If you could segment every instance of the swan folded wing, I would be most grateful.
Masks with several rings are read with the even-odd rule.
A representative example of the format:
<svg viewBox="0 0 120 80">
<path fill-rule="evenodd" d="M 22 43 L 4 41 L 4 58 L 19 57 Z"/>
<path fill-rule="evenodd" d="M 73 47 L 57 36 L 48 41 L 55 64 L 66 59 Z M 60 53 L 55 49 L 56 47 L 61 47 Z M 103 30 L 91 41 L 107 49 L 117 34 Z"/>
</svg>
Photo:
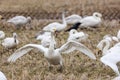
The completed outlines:
<svg viewBox="0 0 120 80">
<path fill-rule="evenodd" d="M 91 58 L 92 59 L 96 59 L 96 58 L 92 51 L 82 44 L 78 42 L 73 41 L 69 41 L 71 42 L 68 42 L 59 48 L 59 51 L 65 53 L 69 53 L 75 50 L 79 50 L 80 51 Z"/>
<path fill-rule="evenodd" d="M 29 52 L 33 49 L 37 49 L 42 52 L 44 53 L 45 52 L 45 48 L 43 46 L 35 44 L 28 44 L 24 46 L 15 51 L 8 59 L 8 62 L 14 62 L 20 57 Z"/>
</svg>

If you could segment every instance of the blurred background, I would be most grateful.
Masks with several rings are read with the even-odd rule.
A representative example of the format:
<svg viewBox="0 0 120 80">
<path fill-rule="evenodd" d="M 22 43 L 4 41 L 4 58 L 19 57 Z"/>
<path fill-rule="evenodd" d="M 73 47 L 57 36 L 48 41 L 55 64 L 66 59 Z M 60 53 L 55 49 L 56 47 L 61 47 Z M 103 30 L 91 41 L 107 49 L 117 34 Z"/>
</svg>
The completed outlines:
<svg viewBox="0 0 120 80">
<path fill-rule="evenodd" d="M 81 15 L 81 16 L 86 15 L 90 15 L 94 12 L 99 12 L 103 14 L 103 18 L 106 19 L 112 20 L 113 19 L 120 19 L 120 0 L 0 0 L 0 14 L 4 16 L 6 18 L 8 18 L 18 15 L 31 16 L 32 18 L 41 19 L 57 19 L 61 18 L 61 13 L 63 10 L 67 10 L 68 12 L 69 13 L 65 15 L 69 15 L 75 13 Z"/>
</svg>

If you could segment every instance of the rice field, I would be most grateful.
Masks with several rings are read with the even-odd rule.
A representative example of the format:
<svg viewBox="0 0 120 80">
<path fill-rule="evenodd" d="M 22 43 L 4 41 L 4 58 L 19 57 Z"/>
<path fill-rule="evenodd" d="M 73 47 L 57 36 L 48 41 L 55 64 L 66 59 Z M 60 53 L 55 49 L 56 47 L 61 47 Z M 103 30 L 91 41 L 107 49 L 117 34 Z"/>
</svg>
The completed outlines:
<svg viewBox="0 0 120 80">
<path fill-rule="evenodd" d="M 112 80 L 117 75 L 108 66 L 104 66 L 99 60 L 102 55 L 97 53 L 97 49 L 96 47 L 99 41 L 102 40 L 103 36 L 107 34 L 116 35 L 117 35 L 117 33 L 120 28 L 120 24 L 118 20 L 117 21 L 112 23 L 112 19 L 120 19 L 120 15 L 115 15 L 115 18 L 105 18 L 107 13 L 109 13 L 109 9 L 107 12 L 106 9 L 113 7 L 114 7 L 110 14 L 114 15 L 114 14 L 117 9 L 119 13 L 120 8 L 119 7 L 120 1 L 118 0 L 108 0 L 110 1 L 104 0 L 93 0 L 89 1 L 83 0 L 36 0 L 0 0 L 0 10 L 1 16 L 2 14 L 4 18 L 5 19 L 0 21 L 0 30 L 3 30 L 6 34 L 7 37 L 12 35 L 13 31 L 17 33 L 20 41 L 20 43 L 17 47 L 17 49 L 25 45 L 26 44 L 31 43 L 40 44 L 40 41 L 37 41 L 34 37 L 36 33 L 43 29 L 43 27 L 52 22 L 56 21 L 61 22 L 61 14 L 58 14 L 58 17 L 56 17 L 58 13 L 65 9 L 65 10 L 70 11 L 65 15 L 69 15 L 74 13 L 82 15 L 91 15 L 94 11 L 98 11 L 102 13 L 104 18 L 103 22 L 99 27 L 94 30 L 88 30 L 84 29 L 84 30 L 79 29 L 78 31 L 82 31 L 88 34 L 89 35 L 88 40 L 84 43 L 82 43 L 88 47 L 88 48 L 92 50 L 97 58 L 97 60 L 92 60 L 78 51 L 75 51 L 70 54 L 66 54 L 62 55 L 64 60 L 64 68 L 62 73 L 57 70 L 59 66 L 53 66 L 53 70 L 48 70 L 48 66 L 47 61 L 43 56 L 43 54 L 35 50 L 32 51 L 28 53 L 19 59 L 14 63 L 8 63 L 7 60 L 10 55 L 13 54 L 16 49 L 12 49 L 4 51 L 3 52 L 4 48 L 0 45 L 0 71 L 2 71 L 6 76 L 8 80 Z M 27 16 L 32 16 L 32 20 L 31 25 L 32 25 L 32 29 L 25 29 L 25 28 L 17 30 L 13 28 L 14 26 L 7 23 L 6 20 L 16 15 L 20 15 L 21 14 Z M 63 31 L 58 34 L 60 35 L 56 37 L 57 44 L 58 43 L 57 47 L 59 47 L 64 44 L 67 40 L 68 36 L 68 32 Z M 41 16 L 37 13 L 41 13 L 41 12 L 45 14 Z M 52 15 L 48 15 L 52 13 L 54 13 L 56 16 Z M 67 28 L 68 28 L 72 25 L 68 25 Z M 8 12 L 11 12 L 9 15 Z M 45 15 L 46 12 L 47 15 Z M 37 16 L 34 15 L 36 14 Z M 49 19 L 54 19 L 52 20 Z M 60 19 L 58 20 L 55 19 Z"/>
</svg>

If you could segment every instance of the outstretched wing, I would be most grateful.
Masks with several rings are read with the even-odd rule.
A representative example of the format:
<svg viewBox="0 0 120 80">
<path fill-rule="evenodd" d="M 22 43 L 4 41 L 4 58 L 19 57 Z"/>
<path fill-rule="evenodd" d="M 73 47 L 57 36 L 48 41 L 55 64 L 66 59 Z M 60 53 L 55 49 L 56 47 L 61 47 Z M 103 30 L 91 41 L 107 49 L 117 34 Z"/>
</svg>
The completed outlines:
<svg viewBox="0 0 120 80">
<path fill-rule="evenodd" d="M 37 49 L 42 52 L 44 53 L 45 52 L 47 48 L 44 48 L 43 46 L 35 44 L 28 44 L 24 46 L 15 51 L 8 59 L 8 62 L 14 62 L 20 57 L 29 52 L 33 49 Z"/>
<path fill-rule="evenodd" d="M 65 53 L 69 53 L 75 50 L 79 50 L 80 51 L 91 58 L 92 59 L 96 59 L 96 58 L 92 51 L 89 49 L 84 45 L 78 42 L 73 41 L 69 41 L 71 42 L 68 42 L 59 48 L 59 50 L 62 54 L 62 52 Z"/>
</svg>

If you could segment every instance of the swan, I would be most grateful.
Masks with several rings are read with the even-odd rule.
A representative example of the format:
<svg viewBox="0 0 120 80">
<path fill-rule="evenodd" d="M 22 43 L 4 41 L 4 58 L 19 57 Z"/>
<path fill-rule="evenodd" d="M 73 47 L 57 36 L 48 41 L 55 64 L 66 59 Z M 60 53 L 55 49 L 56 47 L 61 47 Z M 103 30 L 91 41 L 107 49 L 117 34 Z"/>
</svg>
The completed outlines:
<svg viewBox="0 0 120 80">
<path fill-rule="evenodd" d="M 75 50 L 79 50 L 80 51 L 91 58 L 92 59 L 96 59 L 95 55 L 92 53 L 92 51 L 82 44 L 78 42 L 72 41 L 67 42 L 59 48 L 55 49 L 54 47 L 54 43 L 53 42 L 55 29 L 51 31 L 51 38 L 52 36 L 49 48 L 43 47 L 42 45 L 34 44 L 28 44 L 22 47 L 17 50 L 8 58 L 8 62 L 14 62 L 19 58 L 25 54 L 29 52 L 33 49 L 37 49 L 44 54 L 44 56 L 47 60 L 49 65 L 49 69 L 51 65 L 60 65 L 60 70 L 62 70 L 63 66 L 63 62 L 61 53 L 65 53 L 63 54 L 69 53 Z"/>
<path fill-rule="evenodd" d="M 51 32 L 45 32 L 41 31 L 35 36 L 36 40 L 41 40 L 41 45 L 45 47 L 49 47 L 51 39 Z M 55 38 L 53 42 L 56 47 L 56 43 Z"/>
<path fill-rule="evenodd" d="M 103 38 L 103 40 L 102 40 L 98 43 L 97 48 L 98 48 L 100 52 L 101 50 L 103 54 L 101 55 L 105 55 L 108 49 L 112 46 L 113 42 L 113 41 L 118 42 L 118 38 L 117 38 L 114 36 L 109 35 L 105 35 Z M 104 44 L 105 44 L 105 45 L 104 46 Z"/>
<path fill-rule="evenodd" d="M 35 35 L 36 40 L 43 40 L 41 39 L 48 37 L 46 36 L 51 36 L 51 32 L 41 31 L 39 32 Z"/>
<path fill-rule="evenodd" d="M 0 31 L 0 39 L 4 39 L 5 37 L 5 33 L 2 31 Z"/>
<path fill-rule="evenodd" d="M 81 19 L 79 23 L 80 23 L 80 29 L 81 28 L 94 27 L 101 23 L 103 21 L 101 20 L 102 14 L 100 14 L 102 13 L 94 12 L 92 16 L 87 16 Z M 71 29 L 78 29 L 79 27 L 79 26 L 75 27 L 76 28 L 73 27 L 69 28 L 69 32 Z"/>
<path fill-rule="evenodd" d="M 79 42 L 84 41 L 88 38 L 88 34 L 87 34 L 83 32 L 77 32 L 77 30 L 73 29 L 71 30 L 70 30 L 68 39 L 66 40 L 68 41 L 72 40 L 77 41 Z"/>
<path fill-rule="evenodd" d="M 5 38 L 2 42 L 2 46 L 6 48 L 7 49 L 15 47 L 19 44 L 19 42 L 17 38 L 17 34 L 15 33 L 13 33 L 13 37 L 9 37 Z"/>
<path fill-rule="evenodd" d="M 7 79 L 3 72 L 0 71 L 0 80 L 7 80 Z"/>
<path fill-rule="evenodd" d="M 100 61 L 104 64 L 108 66 L 119 76 L 120 76 L 120 74 L 118 70 L 118 68 L 116 64 L 120 61 L 120 43 L 115 44 L 112 48 L 111 47 L 108 51 L 107 49 L 106 55 L 104 55 L 104 56 L 100 58 Z"/>
<path fill-rule="evenodd" d="M 64 11 L 62 14 L 62 21 L 63 23 L 62 24 L 57 22 L 54 22 L 49 24 L 43 28 L 43 31 L 49 31 L 53 29 L 54 28 L 56 28 L 56 31 L 60 31 L 64 30 L 67 26 L 67 24 L 65 18 L 64 12 L 65 13 Z"/>
<path fill-rule="evenodd" d="M 78 22 L 81 22 L 79 21 L 83 18 L 82 17 L 76 14 L 73 14 L 69 16 L 65 18 L 65 19 L 68 25 L 69 24 L 74 24 Z"/>
<path fill-rule="evenodd" d="M 8 23 L 12 23 L 13 24 L 18 28 L 21 26 L 31 22 L 31 17 L 27 17 L 27 18 L 23 16 L 16 16 L 12 18 L 7 21 Z"/>
</svg>

